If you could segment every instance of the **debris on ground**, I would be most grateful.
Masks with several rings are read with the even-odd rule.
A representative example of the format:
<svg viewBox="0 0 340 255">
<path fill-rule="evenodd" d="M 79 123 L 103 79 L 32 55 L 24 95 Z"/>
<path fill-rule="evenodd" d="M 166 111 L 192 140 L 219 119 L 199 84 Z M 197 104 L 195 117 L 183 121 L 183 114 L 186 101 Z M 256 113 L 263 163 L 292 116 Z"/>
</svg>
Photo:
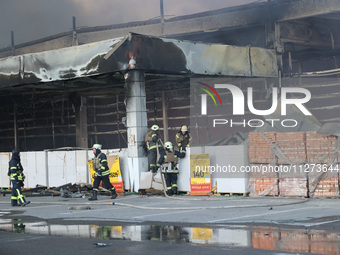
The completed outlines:
<svg viewBox="0 0 340 255">
<path fill-rule="evenodd" d="M 91 195 L 93 187 L 92 184 L 86 183 L 69 183 L 56 187 L 49 187 L 42 185 L 37 184 L 35 188 L 24 188 L 22 191 L 24 196 L 30 197 L 37 196 L 60 196 L 66 198 L 84 198 Z M 99 195 L 111 195 L 110 191 L 102 187 L 99 187 Z M 0 189 L 0 193 L 4 196 L 7 194 L 11 195 L 11 188 L 5 189 Z"/>
</svg>

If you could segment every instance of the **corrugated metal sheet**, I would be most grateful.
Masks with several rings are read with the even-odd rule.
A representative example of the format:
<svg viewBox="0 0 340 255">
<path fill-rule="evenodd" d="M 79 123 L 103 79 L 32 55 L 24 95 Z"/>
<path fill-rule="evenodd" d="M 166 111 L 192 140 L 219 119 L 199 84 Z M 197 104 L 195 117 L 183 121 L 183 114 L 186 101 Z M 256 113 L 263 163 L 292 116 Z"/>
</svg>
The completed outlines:
<svg viewBox="0 0 340 255">
<path fill-rule="evenodd" d="M 43 52 L 0 59 L 0 87 L 43 82 L 48 82 L 72 79 L 127 70 L 129 61 L 132 56 L 136 59 L 136 69 L 144 70 L 148 73 L 177 74 L 219 75 L 232 76 L 250 76 L 277 77 L 278 70 L 275 52 L 271 50 L 247 47 L 240 47 L 217 44 L 208 44 L 152 37 L 134 34 L 129 34 L 128 36 L 84 45 Z"/>
<path fill-rule="evenodd" d="M 117 38 L 115 39 L 109 40 L 78 46 L 43 52 L 0 59 L 0 87 L 23 84 L 64 80 L 89 76 L 99 74 L 99 66 L 105 54 L 110 51 L 113 47 L 125 38 Z M 124 65 L 122 68 L 126 68 Z"/>
</svg>

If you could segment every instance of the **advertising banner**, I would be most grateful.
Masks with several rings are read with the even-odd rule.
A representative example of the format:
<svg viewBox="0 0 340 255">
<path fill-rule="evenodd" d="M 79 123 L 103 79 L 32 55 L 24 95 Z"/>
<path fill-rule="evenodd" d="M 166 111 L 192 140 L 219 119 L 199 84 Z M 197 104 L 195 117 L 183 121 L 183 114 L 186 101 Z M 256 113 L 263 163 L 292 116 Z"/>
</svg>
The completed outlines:
<svg viewBox="0 0 340 255">
<path fill-rule="evenodd" d="M 209 166 L 210 163 L 209 158 L 209 154 L 191 154 L 190 157 L 190 195 L 207 195 L 210 191 L 211 193 L 211 176 Z"/>
</svg>

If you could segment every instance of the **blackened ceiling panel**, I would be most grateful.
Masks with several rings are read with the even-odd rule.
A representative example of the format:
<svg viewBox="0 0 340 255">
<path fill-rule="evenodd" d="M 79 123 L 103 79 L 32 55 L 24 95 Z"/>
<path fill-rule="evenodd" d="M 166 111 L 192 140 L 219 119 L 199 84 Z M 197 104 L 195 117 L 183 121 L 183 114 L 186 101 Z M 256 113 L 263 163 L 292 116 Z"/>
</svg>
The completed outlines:
<svg viewBox="0 0 340 255">
<path fill-rule="evenodd" d="M 124 37 L 55 50 L 0 59 L 0 88 L 10 86 L 70 80 L 99 75 L 126 71 L 130 68 L 129 61 L 133 58 L 136 62 L 133 68 L 142 70 L 146 73 L 169 74 L 204 75 L 245 76 L 277 77 L 278 71 L 275 51 L 251 47 L 242 47 L 218 44 L 210 44 L 161 38 L 135 34 L 130 34 Z"/>
</svg>

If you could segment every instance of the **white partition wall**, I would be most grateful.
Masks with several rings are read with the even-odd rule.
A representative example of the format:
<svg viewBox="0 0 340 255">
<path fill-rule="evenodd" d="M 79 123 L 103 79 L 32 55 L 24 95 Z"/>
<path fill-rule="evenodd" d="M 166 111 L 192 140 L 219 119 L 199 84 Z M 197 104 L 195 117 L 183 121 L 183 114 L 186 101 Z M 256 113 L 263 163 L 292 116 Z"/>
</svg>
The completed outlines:
<svg viewBox="0 0 340 255">
<path fill-rule="evenodd" d="M 67 150 L 63 151 L 49 151 L 27 152 L 22 152 L 21 157 L 22 163 L 26 177 L 25 188 L 34 188 L 37 184 L 51 187 L 55 187 L 70 183 L 90 183 L 90 172 L 87 165 L 87 161 L 93 158 L 93 154 L 92 150 L 78 150 L 76 151 Z M 210 162 L 210 166 L 232 166 L 238 169 L 242 166 L 248 166 L 248 145 L 232 145 L 230 146 L 220 146 L 192 147 L 187 150 L 186 157 L 180 160 L 179 167 L 178 186 L 179 190 L 185 192 L 190 191 L 190 154 L 209 154 Z M 248 174 L 244 173 L 236 175 L 233 173 L 215 171 L 212 175 L 212 186 L 217 185 L 217 192 L 224 193 L 244 193 L 248 192 Z M 102 150 L 106 155 L 119 155 L 121 171 L 124 183 L 125 190 L 131 190 L 130 180 L 139 180 L 139 176 L 133 176 L 140 173 L 129 170 L 127 149 L 117 150 Z M 9 177 L 7 176 L 8 168 L 8 163 L 10 159 L 10 153 L 0 153 L 0 187 L 10 187 Z"/>
<path fill-rule="evenodd" d="M 186 152 L 186 157 L 179 160 L 179 172 L 177 184 L 178 184 L 178 190 L 181 191 L 190 191 L 190 152 L 192 148 L 188 148 Z"/>
<path fill-rule="evenodd" d="M 88 167 L 87 162 L 90 159 L 88 155 L 89 151 L 83 150 L 79 150 L 75 151 L 49 151 L 46 156 L 47 158 L 48 182 L 48 186 L 58 186 L 63 185 L 69 183 L 89 183 L 90 181 L 89 171 Z"/>
<path fill-rule="evenodd" d="M 75 151 L 50 151 L 47 156 L 48 168 L 48 186 L 60 186 L 69 183 L 73 183 L 79 181 L 76 176 L 77 176 L 76 153 Z"/>
<path fill-rule="evenodd" d="M 0 187 L 9 187 L 10 183 L 10 180 L 7 174 L 8 172 L 9 163 L 10 157 L 10 153 L 0 153 L 0 167 L 1 171 L 0 176 Z"/>
<path fill-rule="evenodd" d="M 243 166 L 249 165 L 248 158 L 248 145 L 230 145 L 226 146 L 205 146 L 205 153 L 208 153 L 210 158 L 210 165 L 214 167 L 215 171 L 212 175 L 212 186 L 215 186 L 217 183 L 217 192 L 224 193 L 247 193 L 249 190 L 248 186 L 249 180 L 249 173 L 245 173 L 235 172 L 241 170 Z"/>
<path fill-rule="evenodd" d="M 88 167 L 87 162 L 88 158 L 87 157 L 87 152 L 85 151 L 76 151 L 75 158 L 76 156 L 75 162 L 76 160 L 76 180 L 79 180 L 76 182 L 80 182 L 89 183 L 90 181 Z"/>
<path fill-rule="evenodd" d="M 243 166 L 248 166 L 248 145 L 231 145 L 229 146 L 216 146 L 194 147 L 188 149 L 185 158 L 180 160 L 179 168 L 180 172 L 178 178 L 178 187 L 180 191 L 190 191 L 190 154 L 209 154 L 210 164 L 211 168 L 216 170 L 211 174 L 212 178 L 212 186 L 217 185 L 217 192 L 224 193 L 247 193 L 249 189 L 248 187 L 249 177 L 248 173 L 235 173 L 227 171 L 226 169 L 239 169 Z"/>
<path fill-rule="evenodd" d="M 36 187 L 37 184 L 42 185 L 46 185 L 47 181 L 46 160 L 45 156 L 45 152 L 21 152 L 21 162 L 24 169 L 24 173 L 26 177 L 25 181 L 25 185 L 26 189 L 27 187 L 31 188 Z"/>
</svg>

